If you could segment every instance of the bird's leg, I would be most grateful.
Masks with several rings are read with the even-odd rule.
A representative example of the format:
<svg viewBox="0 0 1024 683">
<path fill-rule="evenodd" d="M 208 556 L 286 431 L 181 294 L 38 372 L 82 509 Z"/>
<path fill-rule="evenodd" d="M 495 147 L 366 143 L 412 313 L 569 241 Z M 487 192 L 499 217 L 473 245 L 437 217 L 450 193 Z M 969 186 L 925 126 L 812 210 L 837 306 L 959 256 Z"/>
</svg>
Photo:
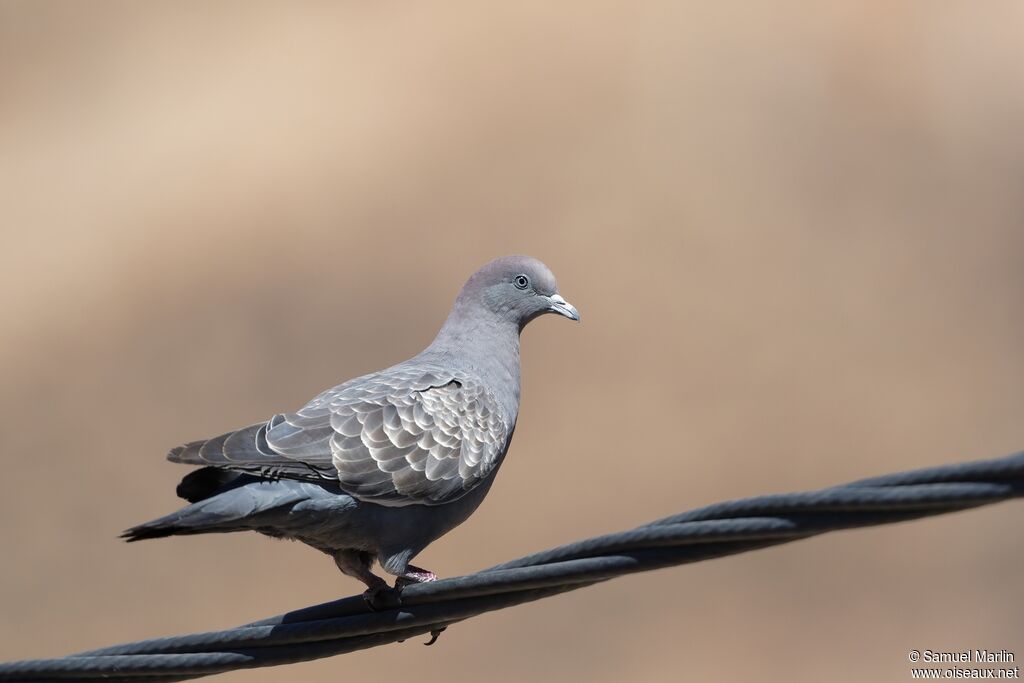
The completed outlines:
<svg viewBox="0 0 1024 683">
<path fill-rule="evenodd" d="M 373 555 L 369 553 L 355 550 L 345 549 L 332 553 L 336 564 L 340 571 L 361 581 L 367 586 L 367 590 L 363 592 L 363 599 L 371 609 L 387 608 L 397 604 L 397 591 L 393 590 L 384 579 L 374 574 L 371 570 L 373 559 Z"/>
<path fill-rule="evenodd" d="M 436 581 L 438 578 L 436 574 L 428 570 L 423 569 L 410 564 L 402 575 L 396 578 L 395 584 L 395 588 L 400 590 L 408 585 Z M 447 627 L 441 627 L 430 631 L 430 640 L 424 644 L 428 646 L 435 643 L 441 634 Z"/>
</svg>

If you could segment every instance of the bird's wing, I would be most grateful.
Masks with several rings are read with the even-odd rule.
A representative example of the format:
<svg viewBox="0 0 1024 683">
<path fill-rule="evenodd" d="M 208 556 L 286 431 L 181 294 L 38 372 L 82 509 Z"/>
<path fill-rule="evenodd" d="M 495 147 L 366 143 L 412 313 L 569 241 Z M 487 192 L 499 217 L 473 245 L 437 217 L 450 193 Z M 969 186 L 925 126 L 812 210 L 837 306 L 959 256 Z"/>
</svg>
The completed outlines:
<svg viewBox="0 0 1024 683">
<path fill-rule="evenodd" d="M 343 490 L 360 499 L 387 505 L 443 504 L 461 497 L 492 472 L 507 444 L 510 429 L 490 391 L 472 377 L 461 373 L 398 368 L 360 378 L 326 391 L 297 412 L 277 415 L 268 422 L 172 451 L 171 460 L 253 472 L 273 476 L 306 479 L 337 479 Z"/>
<path fill-rule="evenodd" d="M 266 477 L 314 480 L 334 480 L 336 475 L 328 453 L 326 458 L 310 457 L 306 459 L 288 457 L 275 451 L 267 442 L 267 433 L 276 424 L 284 420 L 285 416 L 278 415 L 268 422 L 256 424 L 206 440 L 195 441 L 172 449 L 167 456 L 170 461 L 189 465 L 208 466 L 251 473 Z"/>
</svg>

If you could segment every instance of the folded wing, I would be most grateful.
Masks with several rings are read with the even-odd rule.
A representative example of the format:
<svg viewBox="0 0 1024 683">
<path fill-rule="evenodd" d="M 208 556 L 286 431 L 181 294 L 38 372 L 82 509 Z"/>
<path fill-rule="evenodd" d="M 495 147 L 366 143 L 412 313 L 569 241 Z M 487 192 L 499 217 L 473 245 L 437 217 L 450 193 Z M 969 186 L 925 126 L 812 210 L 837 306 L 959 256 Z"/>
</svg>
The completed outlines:
<svg viewBox="0 0 1024 683">
<path fill-rule="evenodd" d="M 443 504 L 461 497 L 491 473 L 507 446 L 509 429 L 492 394 L 472 377 L 459 373 L 399 368 L 369 375 L 328 390 L 295 413 L 277 415 L 268 422 L 176 449 L 168 456 L 172 461 L 258 473 L 265 476 L 315 480 L 334 479 L 354 497 L 386 505 Z"/>
</svg>

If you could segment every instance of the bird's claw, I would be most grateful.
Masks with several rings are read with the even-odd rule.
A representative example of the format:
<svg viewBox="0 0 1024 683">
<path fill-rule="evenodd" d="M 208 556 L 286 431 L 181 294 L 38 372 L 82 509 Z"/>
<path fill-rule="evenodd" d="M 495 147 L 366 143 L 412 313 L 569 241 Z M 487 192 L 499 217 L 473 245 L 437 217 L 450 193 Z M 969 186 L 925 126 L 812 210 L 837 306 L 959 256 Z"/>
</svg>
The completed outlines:
<svg viewBox="0 0 1024 683">
<path fill-rule="evenodd" d="M 430 640 L 424 643 L 425 646 L 429 646 L 434 644 L 438 639 L 441 633 L 447 629 L 447 626 L 443 626 L 438 628 L 432 629 L 430 632 Z M 397 641 L 399 643 L 404 643 L 406 639 L 402 639 Z"/>
<path fill-rule="evenodd" d="M 395 608 L 401 605 L 401 601 L 400 590 L 385 585 L 370 588 L 363 592 L 362 597 L 368 608 L 372 611 L 376 611 Z"/>
<path fill-rule="evenodd" d="M 401 606 L 401 593 L 404 588 L 410 585 L 435 581 L 439 578 L 432 572 L 415 567 L 410 565 L 405 573 L 396 578 L 394 588 L 385 584 L 372 586 L 363 592 L 363 598 L 369 608 L 374 611 L 393 608 Z M 447 627 L 443 626 L 430 630 L 430 640 L 424 644 L 430 646 L 435 643 L 440 635 Z M 396 642 L 404 642 L 404 638 Z"/>
<path fill-rule="evenodd" d="M 425 646 L 429 646 L 434 644 L 438 639 L 441 633 L 446 630 L 447 626 L 444 626 L 431 630 L 430 633 L 431 638 L 428 642 L 424 643 Z"/>
</svg>

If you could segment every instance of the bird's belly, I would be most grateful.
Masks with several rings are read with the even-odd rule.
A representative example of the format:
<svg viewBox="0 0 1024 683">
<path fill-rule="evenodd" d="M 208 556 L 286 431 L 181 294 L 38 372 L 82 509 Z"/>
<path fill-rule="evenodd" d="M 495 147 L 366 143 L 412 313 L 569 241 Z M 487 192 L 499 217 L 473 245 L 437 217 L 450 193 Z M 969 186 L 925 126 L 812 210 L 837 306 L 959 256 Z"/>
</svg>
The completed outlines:
<svg viewBox="0 0 1024 683">
<path fill-rule="evenodd" d="M 385 506 L 359 500 L 343 493 L 322 489 L 289 510 L 287 523 L 274 525 L 274 529 L 259 529 L 263 534 L 296 539 L 327 553 L 343 549 L 353 549 L 371 553 L 380 557 L 383 563 L 387 557 L 402 555 L 407 561 L 432 542 L 465 521 L 480 504 L 490 487 L 493 477 L 489 478 L 458 500 L 442 505 Z"/>
</svg>

